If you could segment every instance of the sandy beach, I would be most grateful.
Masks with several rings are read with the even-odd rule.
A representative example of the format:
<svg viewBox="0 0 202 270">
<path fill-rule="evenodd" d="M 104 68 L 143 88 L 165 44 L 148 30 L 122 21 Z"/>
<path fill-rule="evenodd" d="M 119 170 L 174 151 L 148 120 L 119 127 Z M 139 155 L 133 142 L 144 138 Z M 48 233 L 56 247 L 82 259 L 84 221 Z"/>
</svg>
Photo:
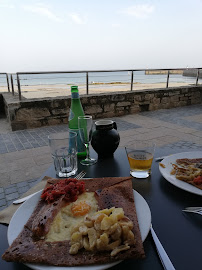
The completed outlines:
<svg viewBox="0 0 202 270">
<path fill-rule="evenodd" d="M 39 98 L 54 97 L 63 96 L 67 96 L 71 95 L 71 86 L 69 85 L 61 84 L 51 85 L 45 84 L 45 85 L 23 86 L 21 89 L 21 93 L 22 97 L 28 99 Z M 131 87 L 130 83 L 126 83 L 128 84 L 95 84 L 97 85 L 90 84 L 89 87 L 88 93 L 90 94 L 107 93 L 112 92 L 127 91 L 131 91 L 130 87 Z M 148 89 L 166 88 L 166 83 L 156 83 L 150 84 L 134 83 L 133 87 L 133 91 L 139 90 Z M 187 86 L 190 84 L 184 83 L 174 83 L 170 82 L 168 87 L 174 87 Z M 84 85 L 79 85 L 79 91 L 80 95 L 82 95 L 86 94 L 86 86 Z M 0 92 L 8 92 L 8 88 L 6 87 L 0 87 Z M 16 85 L 14 90 L 16 94 L 17 92 L 18 94 L 18 90 Z"/>
</svg>

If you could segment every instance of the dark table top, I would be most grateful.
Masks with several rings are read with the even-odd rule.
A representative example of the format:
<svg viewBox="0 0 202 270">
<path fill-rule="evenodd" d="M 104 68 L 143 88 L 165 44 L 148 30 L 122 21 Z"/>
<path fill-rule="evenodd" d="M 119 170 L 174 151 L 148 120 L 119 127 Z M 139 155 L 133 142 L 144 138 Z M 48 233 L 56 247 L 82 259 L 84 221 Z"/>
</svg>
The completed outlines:
<svg viewBox="0 0 202 270">
<path fill-rule="evenodd" d="M 163 178 L 159 171 L 158 162 L 153 161 L 152 168 L 152 175 L 147 179 L 133 179 L 133 188 L 142 195 L 147 202 L 150 208 L 152 216 L 152 225 L 174 266 L 178 270 L 202 269 L 201 250 L 202 252 L 202 216 L 181 212 L 187 206 L 202 206 L 202 196 L 197 195 L 190 193 L 172 185 Z M 84 166 L 79 163 L 79 171 L 84 170 L 87 172 L 86 177 L 106 177 L 129 176 L 129 166 L 126 154 L 124 148 L 118 148 L 113 157 L 100 160 L 94 166 Z M 127 260 L 122 262 L 111 269 L 139 269 L 143 270 L 150 269 L 163 269 L 150 233 L 144 242 L 144 246 L 146 257 L 144 260 Z M 7 237 L 7 226 L 0 224 L 0 234 L 1 236 L 0 251 L 2 255 L 8 246 Z M 15 263 L 8 263 L 0 259 L 0 269 L 14 270 L 25 269 L 30 269 L 23 264 Z M 184 152 L 187 150 L 164 148 L 157 148 L 155 155 L 156 157 L 173 153 Z M 54 168 L 52 165 L 42 176 L 46 176 L 56 177 Z M 92 156 L 97 157 L 95 152 L 91 150 Z"/>
</svg>

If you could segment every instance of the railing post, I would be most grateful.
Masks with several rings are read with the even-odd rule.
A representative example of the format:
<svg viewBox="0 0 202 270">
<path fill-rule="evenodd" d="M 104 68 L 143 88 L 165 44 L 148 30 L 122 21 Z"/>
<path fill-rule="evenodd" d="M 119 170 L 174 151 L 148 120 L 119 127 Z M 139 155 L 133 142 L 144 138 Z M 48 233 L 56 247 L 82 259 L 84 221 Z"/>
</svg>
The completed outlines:
<svg viewBox="0 0 202 270">
<path fill-rule="evenodd" d="M 89 90 L 88 77 L 88 72 L 86 72 L 86 93 L 88 96 Z"/>
<path fill-rule="evenodd" d="M 19 75 L 17 74 L 16 73 L 17 77 L 17 82 L 18 88 L 19 100 L 21 100 L 21 89 Z"/>
<path fill-rule="evenodd" d="M 131 91 L 133 91 L 133 71 L 131 71 Z"/>
<path fill-rule="evenodd" d="M 169 71 L 168 69 L 167 79 L 166 88 L 168 88 L 169 82 L 170 69 Z"/>
<path fill-rule="evenodd" d="M 196 83 L 196 87 L 198 84 L 199 72 L 199 68 L 198 67 L 197 72 Z"/>
<path fill-rule="evenodd" d="M 12 74 L 10 74 L 11 83 L 12 93 L 13 97 L 14 95 L 14 89 L 13 78 Z"/>
<path fill-rule="evenodd" d="M 10 88 L 9 81 L 8 74 L 6 73 L 7 82 L 8 92 L 10 92 Z"/>
</svg>

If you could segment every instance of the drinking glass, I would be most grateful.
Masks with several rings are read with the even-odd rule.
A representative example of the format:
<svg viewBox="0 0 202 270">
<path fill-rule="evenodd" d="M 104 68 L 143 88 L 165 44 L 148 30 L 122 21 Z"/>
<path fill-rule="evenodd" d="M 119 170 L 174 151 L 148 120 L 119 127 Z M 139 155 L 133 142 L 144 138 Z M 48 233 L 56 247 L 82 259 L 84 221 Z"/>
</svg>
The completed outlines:
<svg viewBox="0 0 202 270">
<path fill-rule="evenodd" d="M 76 142 L 77 137 L 77 133 L 73 132 L 69 131 L 71 132 L 59 133 L 55 133 L 48 136 L 50 149 L 54 163 L 56 174 L 60 177 L 68 177 L 76 174 L 78 168 L 77 159 L 77 146 Z"/>
<path fill-rule="evenodd" d="M 130 144 L 125 147 L 130 167 L 130 173 L 133 177 L 138 178 L 146 178 L 150 176 L 151 172 L 151 167 L 153 159 L 155 148 L 155 143 L 148 141 L 138 141 Z"/>
<path fill-rule="evenodd" d="M 92 127 L 93 125 L 92 116 L 88 116 L 89 115 L 85 116 L 79 116 L 78 119 L 79 132 L 81 140 L 83 143 L 85 145 L 87 154 L 85 159 L 80 162 L 83 165 L 92 165 L 96 163 L 97 161 L 96 159 L 92 159 L 90 156 L 89 147 L 90 142 L 92 138 Z"/>
</svg>

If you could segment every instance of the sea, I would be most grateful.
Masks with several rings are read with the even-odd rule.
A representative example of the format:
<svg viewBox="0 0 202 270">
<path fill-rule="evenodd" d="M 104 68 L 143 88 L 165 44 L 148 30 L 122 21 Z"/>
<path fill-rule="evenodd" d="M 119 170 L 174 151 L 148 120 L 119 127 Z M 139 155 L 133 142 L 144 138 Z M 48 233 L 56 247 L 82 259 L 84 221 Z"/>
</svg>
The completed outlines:
<svg viewBox="0 0 202 270">
<path fill-rule="evenodd" d="M 86 72 L 82 73 L 64 73 L 42 74 L 20 74 L 19 77 L 21 86 L 48 85 L 86 85 Z M 131 83 L 131 71 L 118 71 L 116 72 L 88 72 L 88 83 L 91 84 L 120 84 Z M 162 83 L 166 83 L 167 79 L 167 74 L 148 74 L 150 75 L 145 74 L 145 71 L 133 71 L 133 83 L 149 84 Z M 169 83 L 177 83 L 196 84 L 196 77 L 188 77 L 181 74 L 170 74 L 169 79 Z M 0 73 L 0 86 L 7 86 L 6 76 Z M 17 85 L 16 75 L 14 73 L 13 78 L 14 85 Z M 198 78 L 198 84 L 202 84 L 202 78 Z"/>
</svg>

